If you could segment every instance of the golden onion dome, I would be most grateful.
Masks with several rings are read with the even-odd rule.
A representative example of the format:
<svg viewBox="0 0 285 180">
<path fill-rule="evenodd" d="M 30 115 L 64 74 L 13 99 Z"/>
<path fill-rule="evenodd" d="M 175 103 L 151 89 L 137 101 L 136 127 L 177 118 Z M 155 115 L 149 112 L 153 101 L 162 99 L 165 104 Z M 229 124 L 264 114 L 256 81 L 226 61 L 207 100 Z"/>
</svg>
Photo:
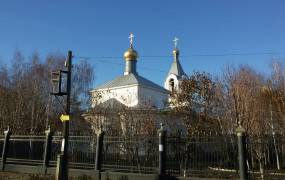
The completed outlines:
<svg viewBox="0 0 285 180">
<path fill-rule="evenodd" d="M 173 55 L 179 55 L 179 51 L 176 47 L 173 51 Z"/>
<path fill-rule="evenodd" d="M 133 60 L 137 60 L 138 54 L 133 48 L 131 48 L 127 49 L 127 50 L 124 54 L 124 58 L 126 61 Z"/>
</svg>

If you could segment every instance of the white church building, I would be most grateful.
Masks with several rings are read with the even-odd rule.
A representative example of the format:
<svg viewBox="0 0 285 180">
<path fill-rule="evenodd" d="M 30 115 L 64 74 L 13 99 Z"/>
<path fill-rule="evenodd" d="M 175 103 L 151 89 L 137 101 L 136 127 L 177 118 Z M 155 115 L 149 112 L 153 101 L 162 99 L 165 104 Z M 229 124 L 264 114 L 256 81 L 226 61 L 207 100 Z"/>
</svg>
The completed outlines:
<svg viewBox="0 0 285 180">
<path fill-rule="evenodd" d="M 137 62 L 138 54 L 133 47 L 133 41 L 134 35 L 130 33 L 130 47 L 124 52 L 125 67 L 124 71 L 121 76 L 119 76 L 110 81 L 103 84 L 97 87 L 91 91 L 92 97 L 92 107 L 96 107 L 97 105 L 108 104 L 108 106 L 113 107 L 119 103 L 127 107 L 137 108 L 142 109 L 162 109 L 167 108 L 170 96 L 171 91 L 179 89 L 179 85 L 182 79 L 186 74 L 185 74 L 181 65 L 179 61 L 179 51 L 177 48 L 177 38 L 174 39 L 175 45 L 175 49 L 173 50 L 173 54 L 174 58 L 168 74 L 163 87 L 139 75 L 137 68 Z"/>
</svg>

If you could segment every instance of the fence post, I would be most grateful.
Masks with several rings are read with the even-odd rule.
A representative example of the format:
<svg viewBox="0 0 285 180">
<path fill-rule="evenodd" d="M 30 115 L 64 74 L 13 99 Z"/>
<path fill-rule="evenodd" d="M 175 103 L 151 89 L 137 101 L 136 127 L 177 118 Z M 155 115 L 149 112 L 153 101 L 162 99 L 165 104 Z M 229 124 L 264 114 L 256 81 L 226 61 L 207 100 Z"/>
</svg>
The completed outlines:
<svg viewBox="0 0 285 180">
<path fill-rule="evenodd" d="M 102 160 L 102 154 L 103 146 L 104 132 L 103 130 L 99 130 L 96 134 L 97 134 L 96 150 L 95 168 L 96 171 L 100 171 L 101 170 Z"/>
<path fill-rule="evenodd" d="M 50 126 L 45 132 L 46 136 L 45 141 L 44 158 L 43 165 L 43 171 L 45 175 L 47 172 L 47 168 L 49 165 L 49 163 L 51 155 L 52 139 L 52 133 L 50 129 Z"/>
<path fill-rule="evenodd" d="M 161 176 L 165 175 L 166 165 L 166 131 L 162 122 L 160 125 L 161 126 L 159 130 L 158 129 L 159 139 L 159 175 Z"/>
<path fill-rule="evenodd" d="M 2 157 L 1 167 L 1 171 L 4 171 L 6 162 L 7 155 L 9 146 L 9 142 L 11 133 L 9 129 L 9 126 L 8 129 L 5 131 L 4 132 L 5 137 L 3 146 Z"/>
<path fill-rule="evenodd" d="M 242 180 L 246 180 L 248 179 L 248 175 L 246 163 L 246 145 L 245 138 L 246 138 L 245 134 L 245 130 L 240 124 L 239 126 L 236 130 L 237 135 L 238 147 L 238 151 L 239 165 L 240 179 Z"/>
</svg>

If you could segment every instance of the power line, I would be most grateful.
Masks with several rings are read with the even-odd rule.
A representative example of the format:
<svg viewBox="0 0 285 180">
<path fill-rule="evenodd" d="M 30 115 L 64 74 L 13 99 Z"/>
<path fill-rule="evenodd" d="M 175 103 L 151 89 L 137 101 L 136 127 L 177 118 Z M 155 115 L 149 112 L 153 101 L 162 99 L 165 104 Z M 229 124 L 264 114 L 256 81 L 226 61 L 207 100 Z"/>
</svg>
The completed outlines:
<svg viewBox="0 0 285 180">
<path fill-rule="evenodd" d="M 96 59 L 96 63 L 97 62 L 108 64 L 111 64 L 120 66 L 124 67 L 125 65 L 126 64 L 116 62 L 112 62 L 99 59 Z M 142 69 L 146 70 L 159 72 L 163 73 L 167 73 L 167 71 L 159 69 L 151 68 L 143 66 L 139 66 L 140 69 Z M 79 59 L 84 59 L 86 60 L 91 59 L 95 59 L 91 57 L 76 57 Z"/>
<path fill-rule="evenodd" d="M 250 56 L 267 55 L 285 55 L 285 52 L 281 52 L 283 51 L 279 52 L 255 52 L 237 53 L 226 53 L 208 54 L 192 54 L 183 56 L 179 56 L 182 58 L 199 57 L 215 57 L 232 56 Z M 122 59 L 122 56 L 76 56 L 77 58 L 88 59 Z M 167 58 L 172 57 L 174 56 L 168 55 L 143 55 L 139 57 L 146 58 Z"/>
<path fill-rule="evenodd" d="M 183 58 L 198 57 L 216 57 L 235 56 L 248 56 L 267 55 L 280 55 L 285 54 L 285 52 L 251 52 L 247 53 L 232 53 L 212 54 L 193 54 L 184 56 L 180 56 L 183 60 Z M 96 60 L 96 62 L 98 62 L 107 64 L 111 64 L 121 66 L 123 66 L 124 68 L 125 64 L 124 63 L 120 63 L 112 61 L 113 62 L 107 61 L 105 60 L 110 59 L 121 59 L 124 57 L 120 56 L 74 56 L 74 58 L 82 59 L 87 60 Z M 146 58 L 170 58 L 174 56 L 166 55 L 145 55 L 139 57 Z M 146 67 L 144 66 L 139 66 L 140 69 L 142 69 L 150 71 L 154 71 L 163 73 L 167 73 L 167 71 L 159 69 Z"/>
<path fill-rule="evenodd" d="M 196 57 L 194 56 L 199 57 L 197 56 L 206 57 L 222 56 L 249 56 L 264 55 L 278 55 L 285 54 L 285 52 L 251 52 L 247 53 L 231 53 L 215 54 L 193 54 L 189 56 L 184 56 L 187 57 Z"/>
</svg>

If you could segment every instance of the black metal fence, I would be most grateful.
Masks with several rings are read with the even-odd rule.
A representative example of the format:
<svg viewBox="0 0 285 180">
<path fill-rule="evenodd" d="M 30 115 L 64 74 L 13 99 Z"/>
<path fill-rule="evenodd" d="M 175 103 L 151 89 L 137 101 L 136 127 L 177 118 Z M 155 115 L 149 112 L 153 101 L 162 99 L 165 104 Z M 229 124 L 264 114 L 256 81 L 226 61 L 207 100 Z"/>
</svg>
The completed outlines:
<svg viewBox="0 0 285 180">
<path fill-rule="evenodd" d="M 57 156 L 59 153 L 61 149 L 62 137 L 63 136 L 53 136 L 52 139 L 50 156 L 50 160 L 49 163 L 50 167 L 54 167 L 56 166 Z"/>
<path fill-rule="evenodd" d="M 191 176 L 208 177 L 228 177 L 237 176 L 238 164 L 237 150 L 236 137 L 228 135 L 229 136 L 213 136 L 185 138 L 167 138 L 167 142 L 166 146 L 167 152 L 166 151 L 167 157 L 167 173 L 177 176 L 182 176 L 187 177 Z"/>
<path fill-rule="evenodd" d="M 209 136 L 203 135 L 204 136 L 182 137 L 166 137 L 163 149 L 165 152 L 165 169 L 166 174 L 183 177 L 203 177 L 230 178 L 239 176 L 238 155 L 237 139 L 236 135 L 213 135 Z M 101 170 L 105 170 L 117 172 L 128 172 L 150 174 L 158 174 L 160 165 L 160 154 L 161 148 L 159 145 L 158 136 L 135 136 L 131 137 L 104 137 L 101 156 Z M 247 166 L 250 177 L 261 177 L 278 176 L 285 177 L 285 136 L 276 136 L 254 137 L 247 138 L 246 143 Z M 52 136 L 51 146 L 49 151 L 45 150 L 47 143 L 47 136 L 26 136 L 12 135 L 9 139 L 9 147 L 6 155 L 7 159 L 6 164 L 22 165 L 43 166 L 46 160 L 49 167 L 55 167 L 58 153 L 60 152 L 62 140 L 61 136 Z M 98 144 L 96 136 L 71 136 L 69 139 L 69 168 L 80 169 L 95 169 L 96 157 L 96 148 Z M 3 155 L 3 146 L 5 137 L 0 136 L 0 151 Z M 49 157 L 46 153 L 50 153 Z"/>
<path fill-rule="evenodd" d="M 103 169 L 117 171 L 127 172 L 148 173 L 157 173 L 158 163 L 158 138 L 156 137 L 134 136 L 136 137 L 105 137 L 103 147 Z"/>
<path fill-rule="evenodd" d="M 69 152 L 69 167 L 74 168 L 83 168 L 94 169 L 95 167 L 95 163 L 96 143 L 96 136 L 71 136 L 69 139 L 69 147 L 70 145 Z"/>
<path fill-rule="evenodd" d="M 7 156 L 7 163 L 12 164 L 24 164 L 41 165 L 43 160 L 44 148 L 45 140 L 45 136 L 30 136 L 12 135 L 9 140 L 9 146 Z"/>
<path fill-rule="evenodd" d="M 248 167 L 251 177 L 261 177 L 266 178 L 274 176 L 283 176 L 285 180 L 285 138 L 284 136 L 266 135 L 268 136 L 260 137 L 255 137 L 247 138 L 247 143 L 246 141 L 247 149 L 247 163 Z"/>
<path fill-rule="evenodd" d="M 96 140 L 96 136 L 70 136 L 69 139 L 69 166 L 70 168 L 81 169 L 94 169 L 95 159 Z M 62 136 L 53 136 L 52 141 L 49 165 L 51 167 L 56 167 L 57 155 L 60 153 L 62 140 Z"/>
</svg>

